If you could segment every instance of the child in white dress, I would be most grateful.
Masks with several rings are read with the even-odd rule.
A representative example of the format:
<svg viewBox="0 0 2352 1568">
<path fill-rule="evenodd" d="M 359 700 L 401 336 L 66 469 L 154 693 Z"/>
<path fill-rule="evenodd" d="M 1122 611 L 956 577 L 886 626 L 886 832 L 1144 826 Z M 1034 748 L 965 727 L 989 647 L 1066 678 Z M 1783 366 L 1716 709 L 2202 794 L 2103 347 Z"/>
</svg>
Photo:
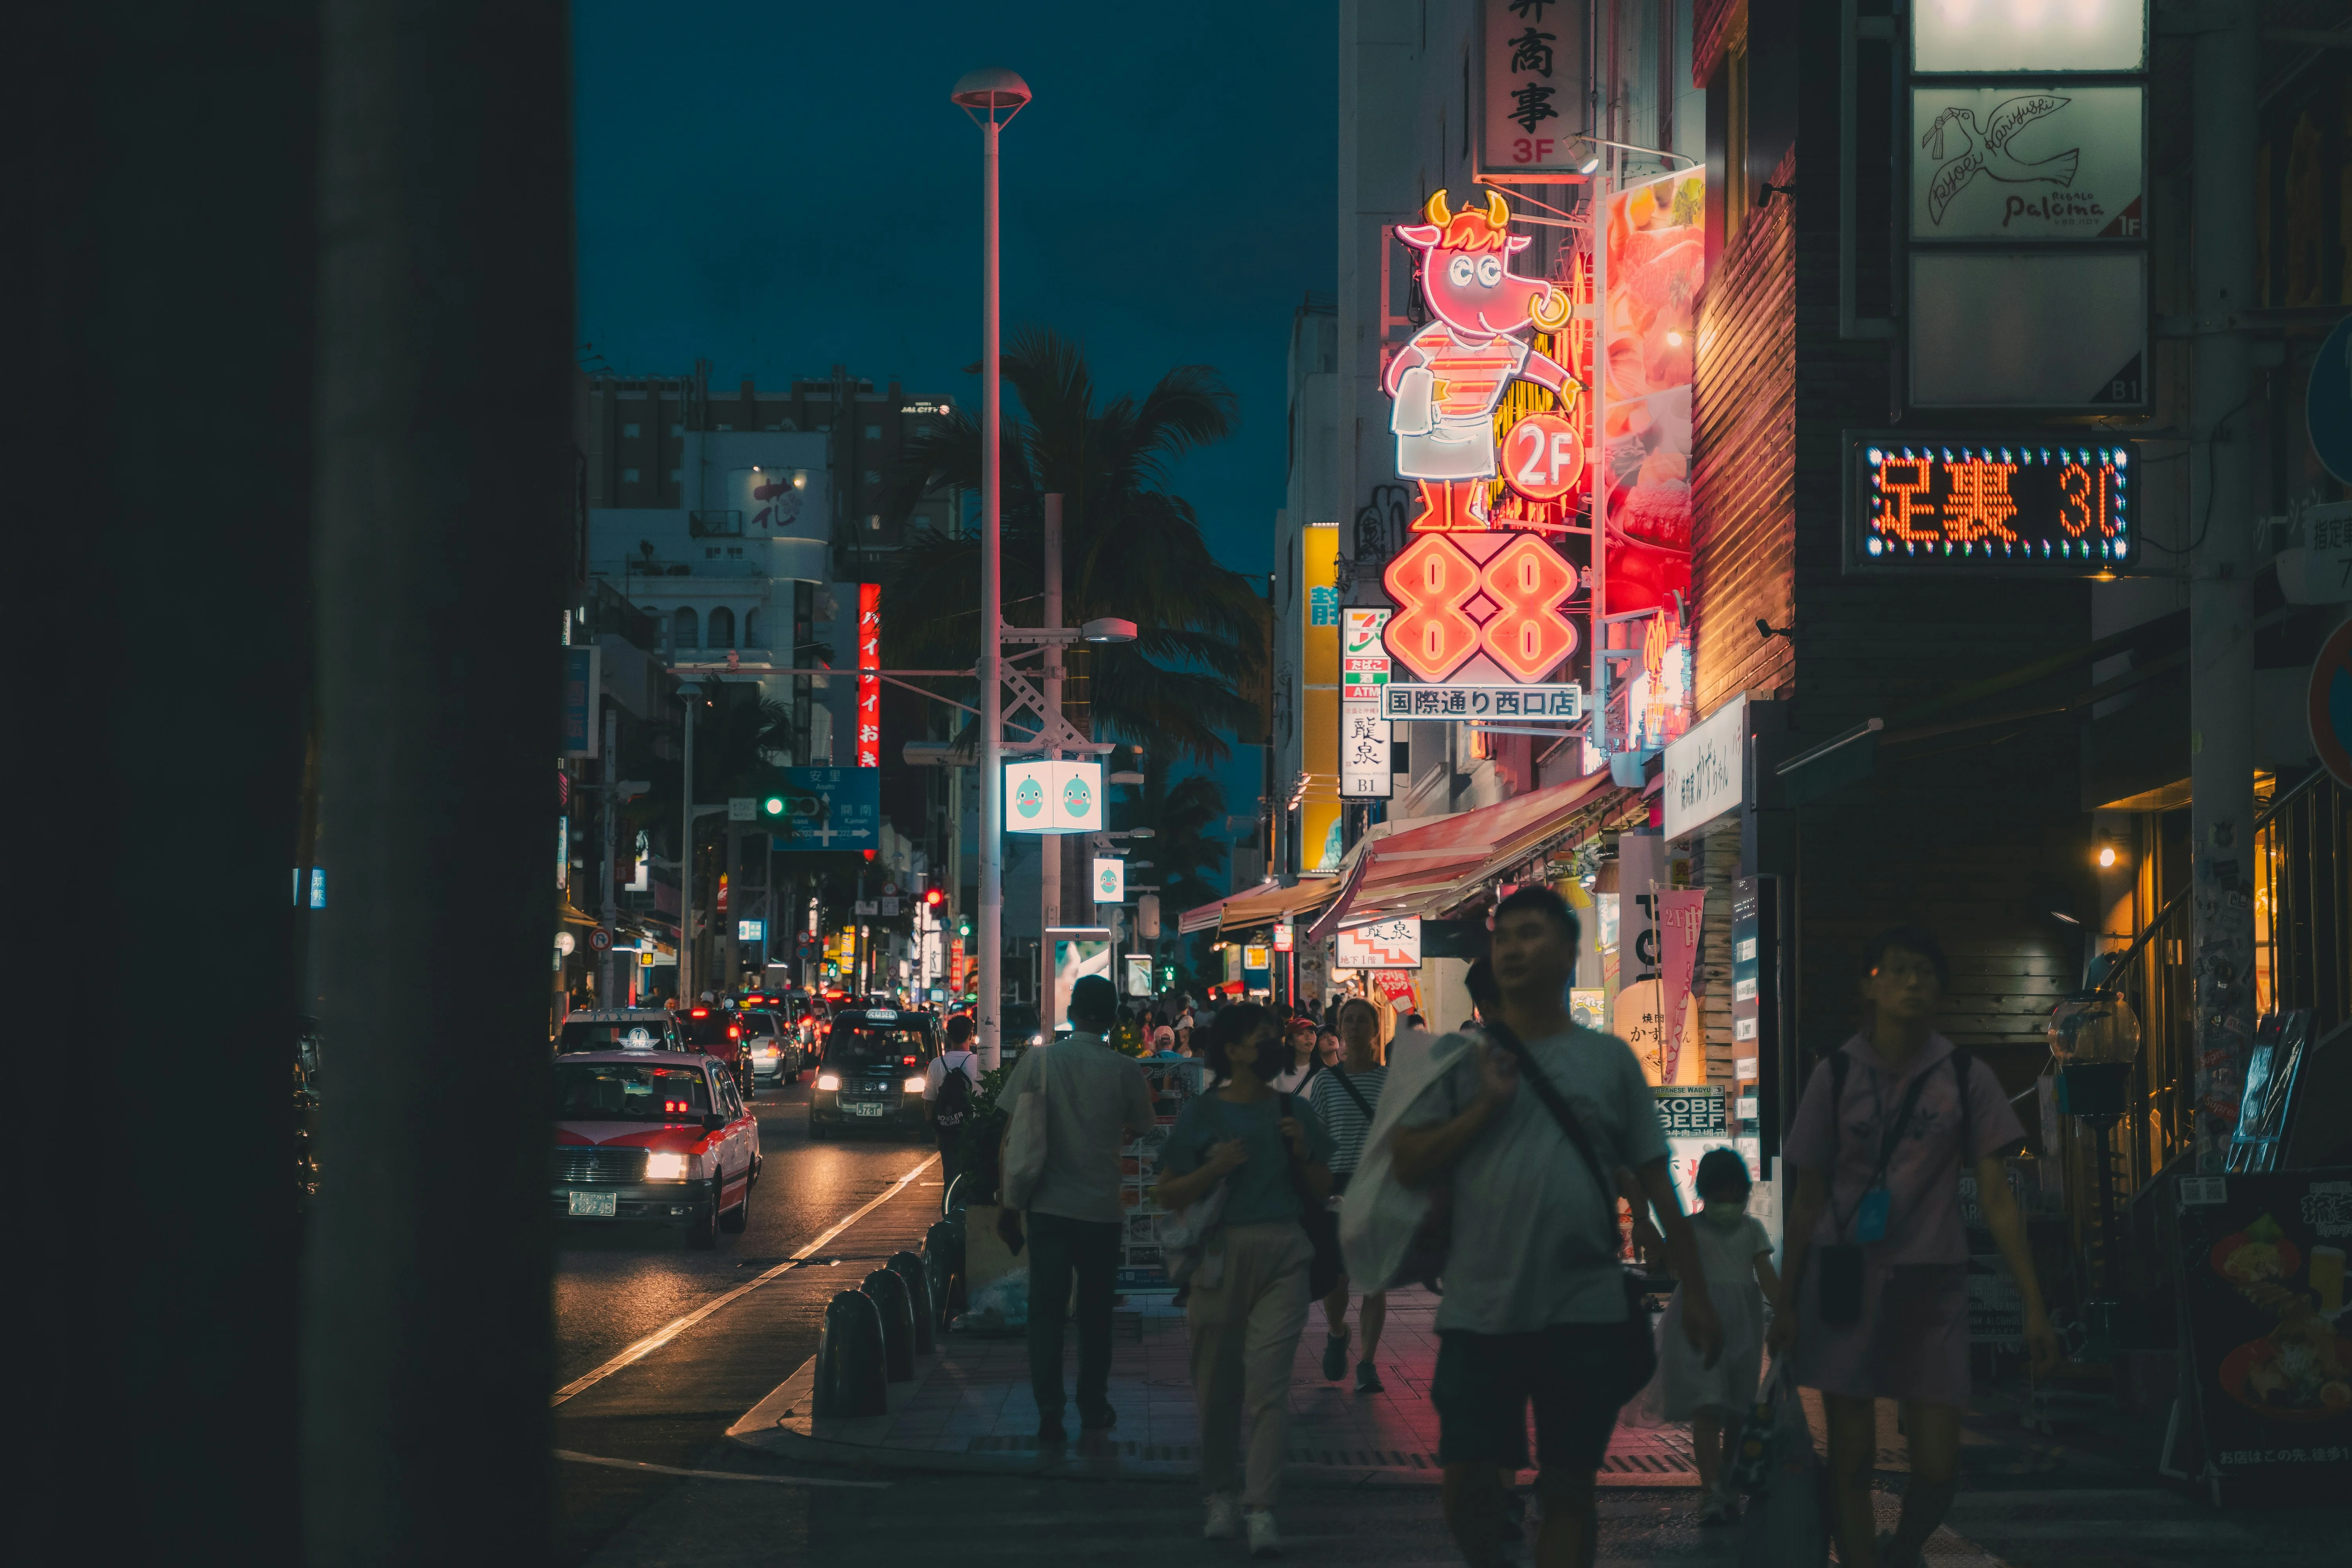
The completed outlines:
<svg viewBox="0 0 2352 1568">
<path fill-rule="evenodd" d="M 1698 1520 L 1703 1525 L 1726 1523 L 1732 1516 L 1732 1501 L 1719 1482 L 1726 1464 L 1728 1421 L 1752 1403 L 1759 1384 L 1765 1335 L 1763 1303 L 1778 1288 L 1764 1226 L 1746 1212 L 1751 1178 L 1738 1154 L 1730 1149 L 1715 1149 L 1701 1158 L 1695 1183 L 1704 1207 L 1692 1223 L 1707 1290 L 1723 1331 L 1723 1352 L 1711 1370 L 1690 1350 L 1680 1329 L 1683 1297 L 1696 1282 L 1682 1280 L 1659 1324 L 1663 1415 L 1668 1420 L 1691 1422 L 1695 1459 L 1702 1483 Z"/>
</svg>

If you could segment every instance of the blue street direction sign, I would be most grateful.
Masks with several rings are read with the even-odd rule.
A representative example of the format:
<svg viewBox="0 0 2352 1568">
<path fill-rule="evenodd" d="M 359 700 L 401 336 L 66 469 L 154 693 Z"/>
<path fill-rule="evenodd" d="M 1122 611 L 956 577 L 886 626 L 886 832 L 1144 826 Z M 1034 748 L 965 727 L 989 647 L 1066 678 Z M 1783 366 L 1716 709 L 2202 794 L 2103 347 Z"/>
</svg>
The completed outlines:
<svg viewBox="0 0 2352 1568">
<path fill-rule="evenodd" d="M 780 852 L 879 849 L 879 770 L 872 768 L 791 768 L 777 769 L 782 783 L 761 799 L 780 798 L 784 809 L 765 818 L 776 826 L 771 835 L 772 847 Z"/>
<path fill-rule="evenodd" d="M 2352 318 L 2338 322 L 2323 343 L 2312 368 L 2306 392 L 2306 418 L 2310 443 L 2325 467 L 2341 482 L 2352 483 Z"/>
</svg>

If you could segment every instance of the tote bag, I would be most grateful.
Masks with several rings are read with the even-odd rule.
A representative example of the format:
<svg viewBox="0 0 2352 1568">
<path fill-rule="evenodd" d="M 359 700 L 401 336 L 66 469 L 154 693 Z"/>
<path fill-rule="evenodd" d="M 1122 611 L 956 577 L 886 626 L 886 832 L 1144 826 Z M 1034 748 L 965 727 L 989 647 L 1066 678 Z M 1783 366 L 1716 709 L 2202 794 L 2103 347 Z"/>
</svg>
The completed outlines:
<svg viewBox="0 0 2352 1568">
<path fill-rule="evenodd" d="M 1047 1091 L 1053 1050 L 1051 1047 L 1038 1047 L 1037 1068 L 1033 1080 L 1016 1099 L 1010 1119 L 1004 1147 L 1000 1189 L 1001 1203 L 1008 1209 L 1025 1210 L 1034 1197 L 1044 1173 L 1047 1154 Z"/>
</svg>

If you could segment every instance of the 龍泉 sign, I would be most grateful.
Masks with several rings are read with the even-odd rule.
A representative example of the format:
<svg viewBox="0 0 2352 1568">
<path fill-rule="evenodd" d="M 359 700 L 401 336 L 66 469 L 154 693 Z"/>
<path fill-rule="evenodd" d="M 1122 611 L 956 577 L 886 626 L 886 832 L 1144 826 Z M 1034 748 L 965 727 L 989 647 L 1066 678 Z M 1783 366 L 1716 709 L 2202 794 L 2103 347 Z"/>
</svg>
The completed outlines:
<svg viewBox="0 0 2352 1568">
<path fill-rule="evenodd" d="M 1391 919 L 1342 929 L 1337 933 L 1333 966 L 1343 970 L 1416 970 L 1422 966 L 1422 921 L 1417 915 Z"/>
</svg>

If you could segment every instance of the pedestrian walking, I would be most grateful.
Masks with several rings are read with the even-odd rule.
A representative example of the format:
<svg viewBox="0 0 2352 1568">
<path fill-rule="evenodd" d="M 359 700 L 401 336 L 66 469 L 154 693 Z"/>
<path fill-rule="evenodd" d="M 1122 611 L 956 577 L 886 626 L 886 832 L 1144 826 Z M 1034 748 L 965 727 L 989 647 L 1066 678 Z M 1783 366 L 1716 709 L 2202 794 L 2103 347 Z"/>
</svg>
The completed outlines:
<svg viewBox="0 0 2352 1568">
<path fill-rule="evenodd" d="M 1678 1206 L 1667 1172 L 1668 1146 L 1639 1062 L 1624 1041 L 1575 1025 L 1564 1005 L 1579 947 L 1576 917 L 1549 888 L 1525 887 L 1503 900 L 1494 916 L 1489 967 L 1501 1000 L 1483 1037 L 1452 1036 L 1432 1054 L 1437 1071 L 1388 1132 L 1395 1180 L 1415 1190 L 1451 1181 L 1451 1227 L 1436 1324 L 1442 1343 L 1430 1390 L 1438 1418 L 1446 1521 L 1471 1568 L 1500 1568 L 1507 1526 L 1506 1476 L 1528 1465 L 1527 1410 L 1534 1405 L 1542 1523 L 1535 1558 L 1541 1568 L 1583 1568 L 1592 1561 L 1597 1523 L 1593 1483 L 1622 1406 L 1647 1383 L 1655 1352 L 1637 1293 L 1621 1263 L 1616 1202 L 1620 1171 L 1629 1168 L 1665 1226 L 1665 1245 L 1681 1279 L 1702 1276 L 1691 1227 Z M 1680 1327 L 1693 1349 L 1711 1366 L 1721 1347 L 1711 1300 L 1696 1293 L 1685 1303 Z"/>
<path fill-rule="evenodd" d="M 1770 1258 L 1773 1245 L 1761 1223 L 1746 1212 L 1752 1179 L 1738 1152 L 1717 1147 L 1701 1157 L 1694 1185 L 1704 1207 L 1691 1222 L 1704 1276 L 1681 1279 L 1660 1325 L 1661 1394 L 1664 1419 L 1691 1424 L 1694 1454 L 1702 1486 L 1697 1516 L 1702 1526 L 1726 1523 L 1733 1515 L 1733 1500 L 1722 1482 L 1733 1418 L 1752 1405 L 1759 1379 L 1764 1342 L 1764 1301 L 1778 1289 Z M 1679 1331 L 1685 1299 L 1694 1289 L 1706 1291 L 1722 1331 L 1722 1354 L 1712 1368 L 1701 1363 Z"/>
<path fill-rule="evenodd" d="M 1789 1356 L 1797 1384 L 1821 1390 L 1828 1428 L 1828 1463 L 1841 1561 L 1851 1568 L 1912 1568 L 1949 1507 L 1956 1489 L 1961 1412 L 1969 1397 L 1968 1260 L 1957 1176 L 1973 1170 L 1984 1219 L 2023 1298 L 2024 1336 L 2037 1373 L 2055 1363 L 2057 1349 L 2002 1157 L 2024 1134 L 1996 1074 L 1931 1027 L 1949 971 L 1936 938 L 1916 927 L 1894 927 L 1865 949 L 1858 992 L 1870 1009 L 1867 1025 L 1810 1075 L 1782 1152 L 1793 1180 L 1784 1234 L 1786 1255 L 1769 1342 L 1776 1361 Z M 1870 1486 L 1877 1447 L 1874 1400 L 1899 1401 L 1911 1466 L 1898 1527 L 1888 1538 L 1876 1535 Z"/>
<path fill-rule="evenodd" d="M 981 1073 L 978 1056 L 969 1046 L 975 1028 L 968 1016 L 960 1016 L 950 1018 L 946 1026 L 947 1049 L 932 1060 L 926 1070 L 924 1098 L 941 1158 L 943 1200 L 950 1197 L 958 1171 L 956 1153 L 970 1112 L 972 1093 L 979 1089 Z"/>
<path fill-rule="evenodd" d="M 1381 1062 L 1379 1014 L 1369 1001 L 1352 997 L 1340 1005 L 1336 1021 L 1345 1058 L 1316 1078 L 1309 1102 L 1331 1138 L 1332 1198 L 1339 1202 L 1358 1164 L 1385 1084 L 1388 1069 Z M 1356 1349 L 1356 1393 L 1383 1393 L 1375 1357 L 1385 1321 L 1386 1291 L 1374 1288 L 1364 1292 L 1359 1317 L 1361 1339 Z M 1351 1283 L 1343 1271 L 1334 1289 L 1323 1299 L 1328 1331 L 1320 1367 L 1327 1381 L 1339 1382 L 1346 1373 L 1352 1333 L 1346 1321 Z"/>
<path fill-rule="evenodd" d="M 1323 1203 L 1330 1189 L 1330 1137 L 1309 1105 L 1276 1092 L 1259 1073 L 1260 1061 L 1280 1059 L 1276 1026 L 1266 1008 L 1244 1004 L 1222 1013 L 1202 1040 L 1202 1058 L 1222 1087 L 1187 1101 L 1163 1148 L 1156 1199 L 1165 1209 L 1183 1210 L 1225 1186 L 1221 1219 L 1191 1280 L 1187 1310 L 1192 1373 L 1198 1414 L 1208 1539 L 1231 1539 L 1244 1512 L 1252 1553 L 1269 1556 L 1281 1551 L 1274 1518 L 1290 1421 L 1288 1382 L 1309 1306 L 1308 1272 L 1314 1251 L 1305 1226 L 1308 1205 Z M 1239 1467 L 1241 1422 L 1250 1422 L 1245 1468 Z M 1244 1468 L 1238 1500 L 1234 1491 L 1237 1467 Z"/>
<path fill-rule="evenodd" d="M 1283 1044 L 1278 1047 L 1279 1068 L 1265 1081 L 1267 1087 L 1278 1094 L 1293 1095 L 1301 1093 L 1316 1067 L 1315 1056 L 1316 1036 L 1311 1021 L 1295 1020 L 1284 1023 L 1277 1019 L 1269 1019 L 1270 1025 L 1280 1031 Z"/>
<path fill-rule="evenodd" d="M 1108 1399 L 1113 1289 L 1121 1246 L 1123 1214 L 1118 1193 L 1124 1142 L 1157 1126 L 1150 1092 L 1139 1063 L 1105 1044 L 1104 1036 L 1118 1017 L 1117 995 L 1108 979 L 1094 974 L 1076 981 L 1067 1009 L 1072 1033 L 1023 1052 L 999 1096 L 1008 1107 L 1042 1082 L 1046 1117 L 1045 1165 L 1026 1210 L 1025 1239 L 1031 1247 L 1028 1352 L 1040 1442 L 1065 1442 L 1064 1342 L 1074 1275 L 1076 1282 L 1077 1404 L 1082 1431 L 1108 1429 L 1118 1418 Z M 1024 1241 L 1024 1216 L 1008 1209 L 1000 1215 L 1000 1236 L 1017 1253 Z"/>
</svg>

